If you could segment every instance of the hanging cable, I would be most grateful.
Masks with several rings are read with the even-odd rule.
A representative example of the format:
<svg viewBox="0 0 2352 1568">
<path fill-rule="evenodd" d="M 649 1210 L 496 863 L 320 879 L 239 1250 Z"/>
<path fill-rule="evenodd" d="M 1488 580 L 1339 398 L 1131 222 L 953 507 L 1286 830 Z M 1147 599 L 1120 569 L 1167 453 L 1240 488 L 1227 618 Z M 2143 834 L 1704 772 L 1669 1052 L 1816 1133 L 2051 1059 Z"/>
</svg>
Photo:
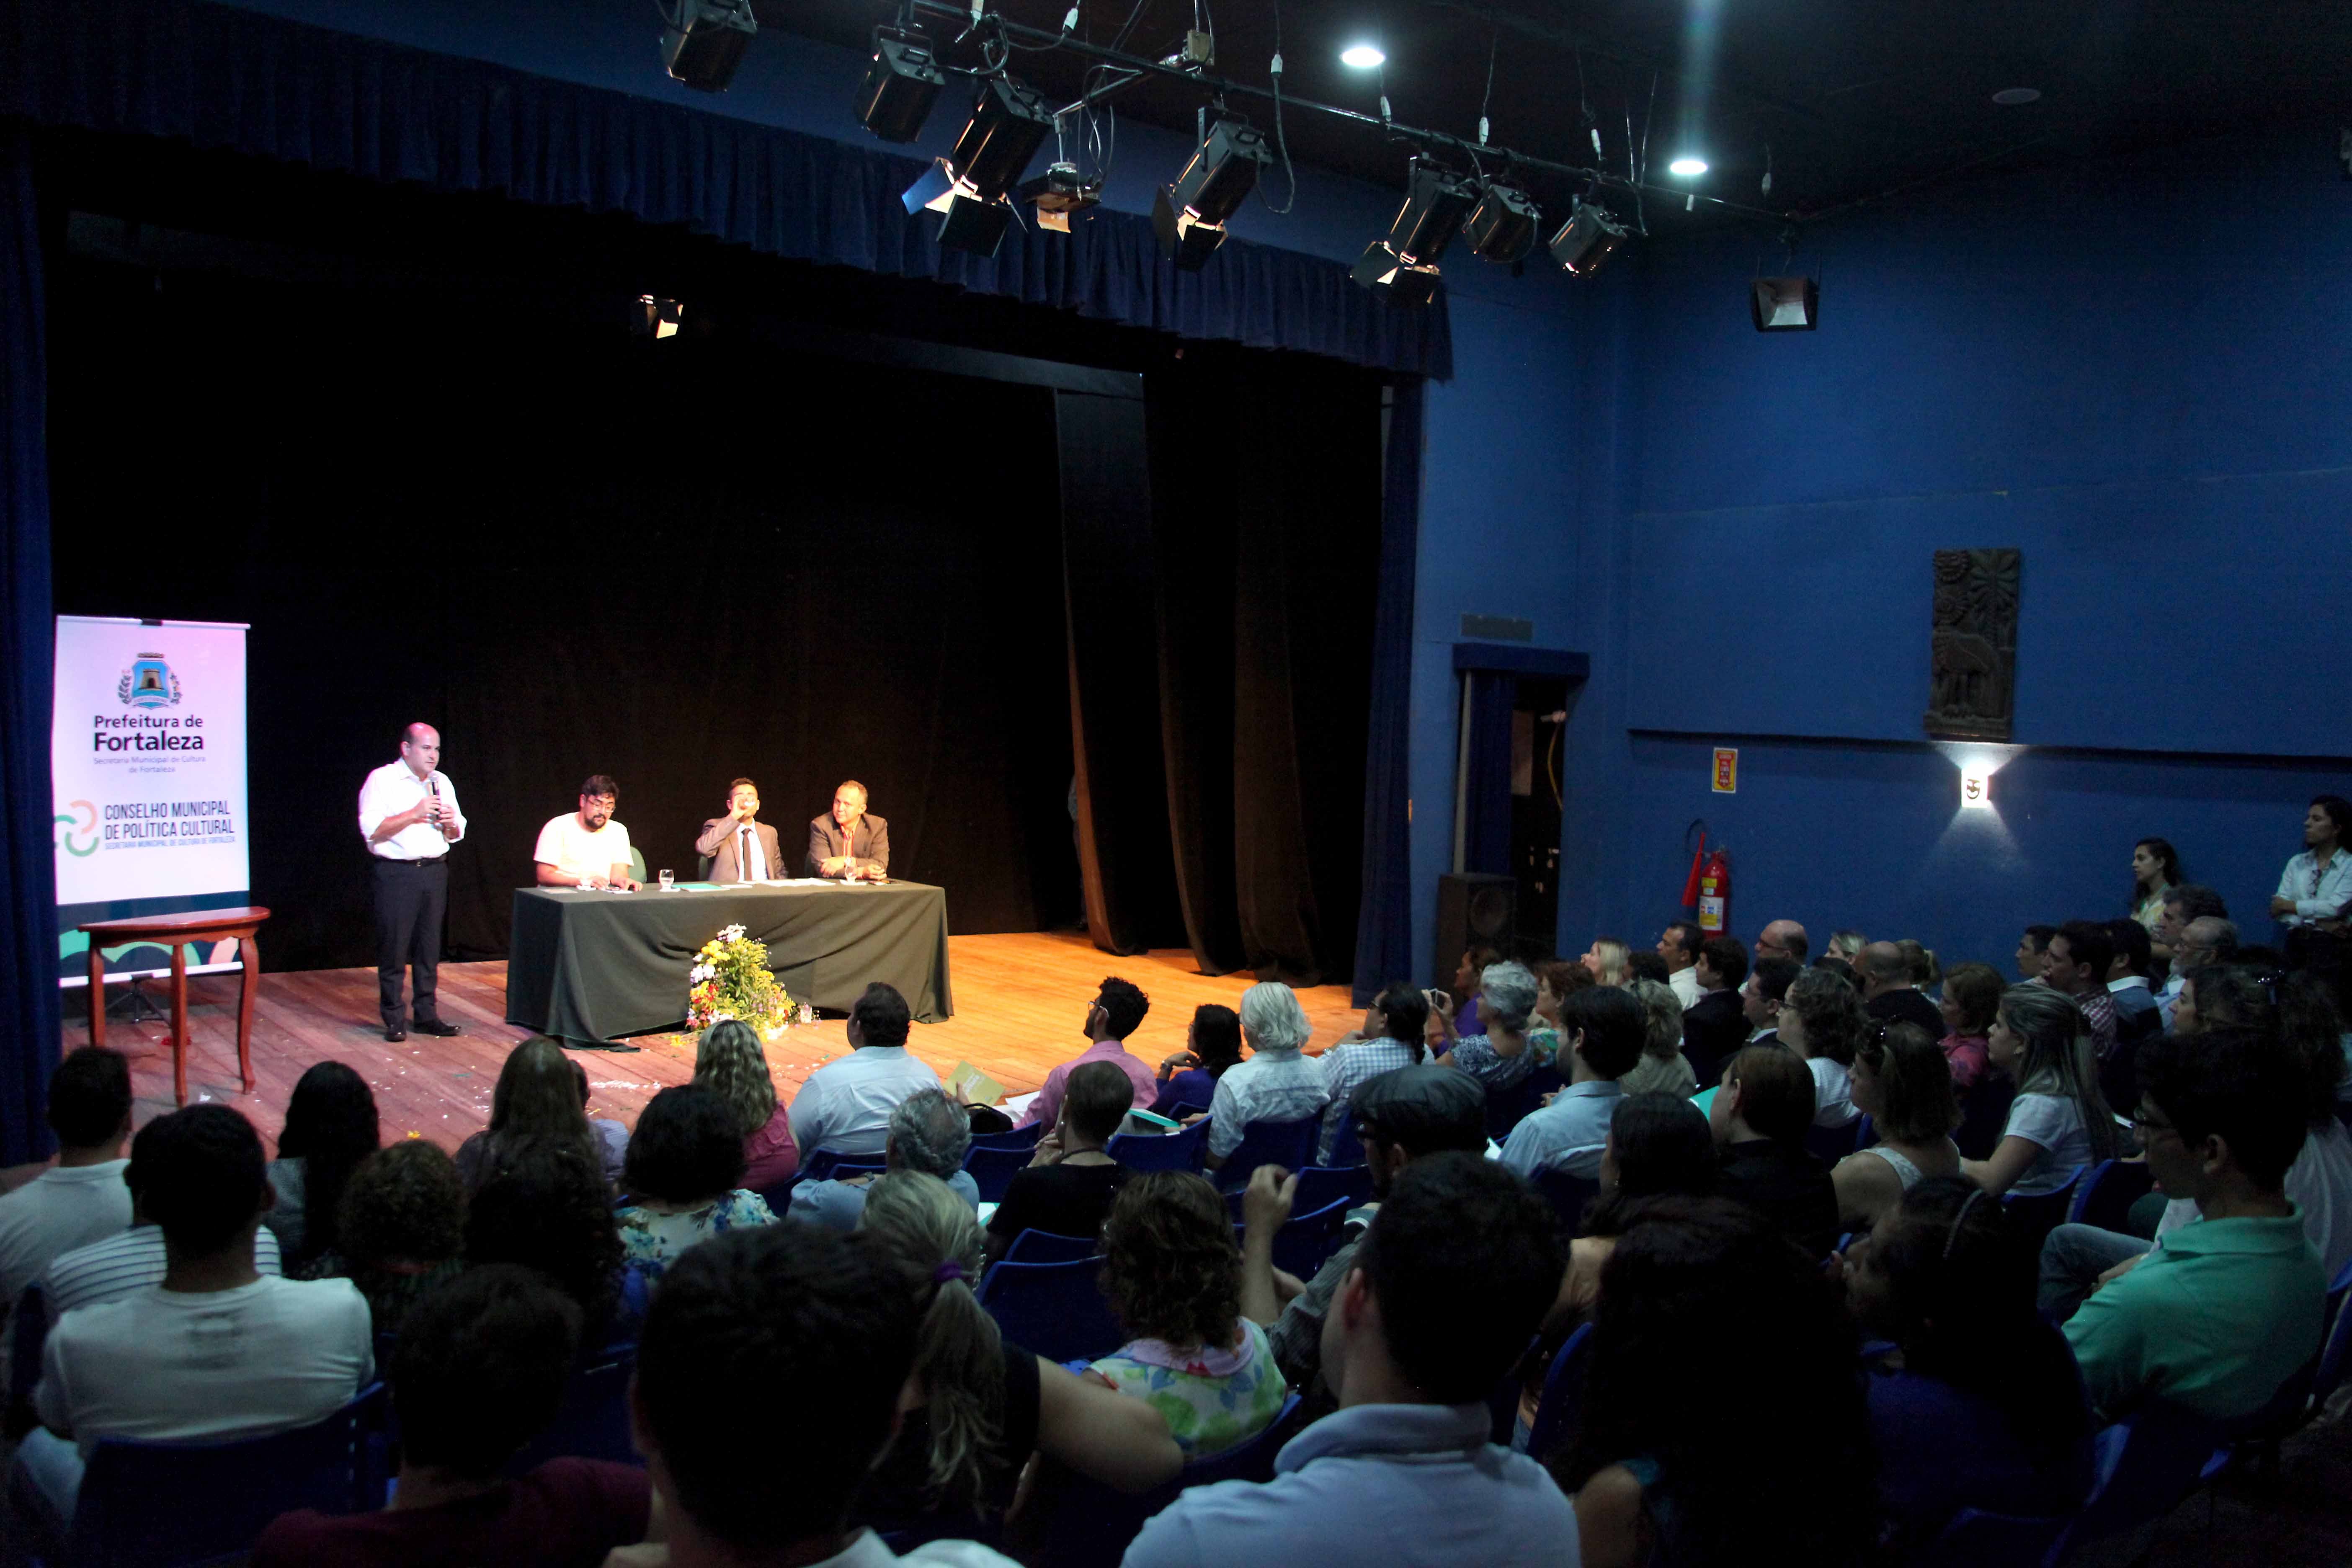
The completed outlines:
<svg viewBox="0 0 2352 1568">
<path fill-rule="evenodd" d="M 1287 149 L 1284 126 L 1281 82 L 1283 71 L 1281 0 L 1274 0 L 1275 47 L 1270 65 L 1276 138 L 1284 163 L 1287 192 L 1285 203 L 1278 207 L 1270 202 L 1262 183 L 1256 192 L 1263 205 L 1275 216 L 1287 216 L 1294 208 L 1297 194 L 1297 184 Z"/>
</svg>

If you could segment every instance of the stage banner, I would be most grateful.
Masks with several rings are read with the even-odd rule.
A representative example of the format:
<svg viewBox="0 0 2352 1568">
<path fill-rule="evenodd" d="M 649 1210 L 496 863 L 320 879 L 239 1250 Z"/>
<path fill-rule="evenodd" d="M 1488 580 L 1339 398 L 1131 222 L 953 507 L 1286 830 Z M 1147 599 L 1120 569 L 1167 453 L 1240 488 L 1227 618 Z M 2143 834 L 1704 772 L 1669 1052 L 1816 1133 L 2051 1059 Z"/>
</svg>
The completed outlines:
<svg viewBox="0 0 2352 1568">
<path fill-rule="evenodd" d="M 60 982 L 87 984 L 87 939 L 75 927 L 94 921 L 239 906 L 249 902 L 245 625 L 62 616 L 57 616 L 52 742 L 53 843 L 58 890 Z M 143 943 L 106 952 L 110 974 L 152 973 L 169 967 L 168 949 Z M 236 967 L 235 942 L 189 947 L 191 972 Z"/>
</svg>

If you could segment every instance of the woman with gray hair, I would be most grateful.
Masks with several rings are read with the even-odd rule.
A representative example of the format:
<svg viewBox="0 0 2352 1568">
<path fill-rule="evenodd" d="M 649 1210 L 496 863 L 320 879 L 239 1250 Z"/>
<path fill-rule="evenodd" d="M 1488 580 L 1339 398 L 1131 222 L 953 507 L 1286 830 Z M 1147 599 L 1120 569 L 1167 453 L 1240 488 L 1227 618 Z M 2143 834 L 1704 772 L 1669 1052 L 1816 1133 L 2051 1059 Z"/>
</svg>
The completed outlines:
<svg viewBox="0 0 2352 1568">
<path fill-rule="evenodd" d="M 1652 980 L 1634 980 L 1626 987 L 1643 1005 L 1646 1027 L 1642 1057 L 1636 1067 L 1617 1081 L 1626 1096 L 1647 1092 L 1664 1092 L 1687 1098 L 1696 1092 L 1698 1086 L 1695 1070 L 1682 1050 L 1682 1005 L 1669 985 Z"/>
<path fill-rule="evenodd" d="M 915 1173 L 929 1175 L 944 1184 L 977 1213 L 980 1198 L 974 1179 L 961 1168 L 971 1140 L 969 1114 L 940 1089 L 919 1091 L 900 1101 L 890 1113 L 885 1159 L 887 1173 Z M 878 1178 L 871 1173 L 845 1179 L 799 1183 L 792 1189 L 790 1217 L 813 1221 L 846 1233 L 856 1228 L 870 1190 Z"/>
<path fill-rule="evenodd" d="M 1255 1121 L 1290 1121 L 1321 1114 L 1330 1098 L 1321 1061 L 1301 1056 L 1300 1048 L 1311 1036 L 1311 1026 L 1294 990 L 1280 982 L 1262 982 L 1245 990 L 1238 1011 L 1244 1040 L 1253 1054 L 1220 1077 L 1212 1104 L 1206 1163 L 1210 1169 L 1221 1168 L 1240 1142 L 1247 1125 Z"/>
<path fill-rule="evenodd" d="M 1485 1032 L 1462 1037 L 1439 1060 L 1439 1065 L 1458 1068 L 1479 1080 L 1490 1095 L 1510 1090 L 1525 1080 L 1537 1062 L 1528 1040 L 1528 1025 L 1538 995 L 1535 976 L 1523 963 L 1507 961 L 1487 966 L 1481 978 L 1479 1016 Z"/>
</svg>

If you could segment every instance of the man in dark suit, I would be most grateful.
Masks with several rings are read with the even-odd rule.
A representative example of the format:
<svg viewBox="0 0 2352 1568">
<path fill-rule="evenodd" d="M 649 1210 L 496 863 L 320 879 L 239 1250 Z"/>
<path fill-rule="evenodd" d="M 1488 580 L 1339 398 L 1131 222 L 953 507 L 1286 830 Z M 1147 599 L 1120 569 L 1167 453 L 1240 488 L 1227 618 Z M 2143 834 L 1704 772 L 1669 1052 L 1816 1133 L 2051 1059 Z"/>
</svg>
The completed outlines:
<svg viewBox="0 0 2352 1568">
<path fill-rule="evenodd" d="M 1696 974 L 1701 992 L 1698 1001 L 1685 1010 L 1683 1021 L 1684 1050 L 1702 1086 L 1719 1083 L 1722 1066 L 1746 1044 L 1749 1032 L 1739 989 L 1748 969 L 1746 949 L 1737 939 L 1719 934 L 1704 940 L 1696 952 Z"/>
<path fill-rule="evenodd" d="M 784 878 L 789 873 L 775 828 L 755 820 L 761 804 L 755 783 L 740 777 L 730 785 L 727 815 L 707 821 L 697 841 L 697 853 L 711 858 L 710 879 L 723 883 Z"/>
<path fill-rule="evenodd" d="M 886 819 L 866 814 L 867 792 L 863 784 L 852 779 L 837 786 L 830 813 L 811 820 L 805 874 L 849 879 L 881 879 L 887 875 L 889 856 Z"/>
<path fill-rule="evenodd" d="M 1864 1000 L 1864 1012 L 1872 1018 L 1890 1023 L 1899 1021 L 1916 1024 L 1933 1039 L 1940 1039 L 1948 1028 L 1937 1005 L 1916 988 L 1912 971 L 1901 950 L 1892 941 L 1869 943 L 1855 955 L 1853 965 Z"/>
</svg>

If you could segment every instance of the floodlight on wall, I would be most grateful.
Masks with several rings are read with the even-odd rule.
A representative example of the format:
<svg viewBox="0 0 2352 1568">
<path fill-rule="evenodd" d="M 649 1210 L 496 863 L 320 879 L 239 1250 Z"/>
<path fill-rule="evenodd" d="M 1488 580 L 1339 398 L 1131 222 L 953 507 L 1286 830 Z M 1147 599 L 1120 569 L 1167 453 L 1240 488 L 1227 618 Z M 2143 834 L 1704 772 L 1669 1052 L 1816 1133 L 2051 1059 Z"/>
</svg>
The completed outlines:
<svg viewBox="0 0 2352 1568">
<path fill-rule="evenodd" d="M 1199 271 L 1224 241 L 1226 222 L 1242 205 L 1272 160 L 1263 135 L 1244 120 L 1230 118 L 1218 121 L 1209 131 L 1175 182 L 1156 194 L 1152 220 L 1163 253 L 1180 270 Z"/>
<path fill-rule="evenodd" d="M 934 57 L 930 40 L 918 30 L 876 29 L 875 48 L 856 98 L 856 111 L 863 126 L 883 141 L 900 143 L 911 142 L 919 137 L 947 78 Z"/>
<path fill-rule="evenodd" d="M 949 157 L 935 160 L 931 169 L 901 196 L 908 214 L 927 209 L 940 212 L 945 219 L 938 238 L 941 247 L 993 257 L 1013 213 L 1006 196 L 1053 126 L 1054 119 L 1043 98 L 1025 86 L 1002 76 L 983 79 L 971 117 Z"/>
<path fill-rule="evenodd" d="M 1438 277 L 1438 260 L 1478 198 L 1476 189 L 1454 173 L 1427 159 L 1415 158 L 1411 165 L 1406 197 L 1386 238 L 1371 243 L 1355 266 L 1352 275 L 1357 282 L 1400 303 L 1422 304 L 1433 296 Z"/>
<path fill-rule="evenodd" d="M 1486 260 L 1508 263 L 1519 261 L 1535 247 L 1541 216 L 1534 201 L 1522 190 L 1490 181 L 1482 187 L 1476 203 L 1464 222 L 1463 232 L 1473 251 Z"/>
<path fill-rule="evenodd" d="M 692 88 L 715 92 L 727 89 L 758 28 L 750 0 L 674 0 L 663 9 L 663 58 L 668 75 Z"/>
<path fill-rule="evenodd" d="M 1548 249 L 1557 263 L 1566 271 L 1576 277 L 1589 277 L 1597 272 L 1628 236 L 1628 228 L 1612 219 L 1604 208 L 1592 202 L 1579 200 L 1565 225 L 1548 241 Z"/>
<path fill-rule="evenodd" d="M 1819 279 L 1806 276 L 1759 277 L 1753 280 L 1751 290 L 1751 311 L 1758 331 L 1811 331 L 1818 327 Z"/>
<path fill-rule="evenodd" d="M 1042 175 L 1024 183 L 1016 192 L 1021 200 L 1034 206 L 1041 228 L 1068 235 L 1072 215 L 1099 205 L 1101 180 L 1085 181 L 1075 163 L 1056 160 Z"/>
</svg>

